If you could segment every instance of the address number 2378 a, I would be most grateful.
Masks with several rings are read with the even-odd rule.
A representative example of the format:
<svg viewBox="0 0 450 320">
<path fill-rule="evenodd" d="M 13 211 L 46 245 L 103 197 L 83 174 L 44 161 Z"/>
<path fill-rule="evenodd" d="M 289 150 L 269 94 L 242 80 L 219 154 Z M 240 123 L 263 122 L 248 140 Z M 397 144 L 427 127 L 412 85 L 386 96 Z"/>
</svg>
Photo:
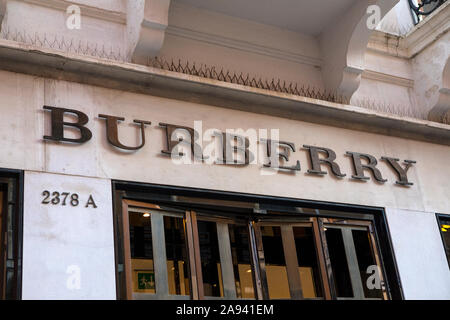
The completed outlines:
<svg viewBox="0 0 450 320">
<path fill-rule="evenodd" d="M 78 206 L 81 201 L 80 197 L 77 193 L 65 192 L 61 192 L 61 193 L 57 191 L 51 192 L 45 189 L 42 193 L 43 198 L 41 203 L 46 205 L 48 204 L 65 206 L 69 204 L 74 207 Z M 94 200 L 92 195 L 89 195 L 88 199 L 85 203 L 84 207 L 86 208 L 90 207 L 97 208 L 97 206 Z"/>
</svg>

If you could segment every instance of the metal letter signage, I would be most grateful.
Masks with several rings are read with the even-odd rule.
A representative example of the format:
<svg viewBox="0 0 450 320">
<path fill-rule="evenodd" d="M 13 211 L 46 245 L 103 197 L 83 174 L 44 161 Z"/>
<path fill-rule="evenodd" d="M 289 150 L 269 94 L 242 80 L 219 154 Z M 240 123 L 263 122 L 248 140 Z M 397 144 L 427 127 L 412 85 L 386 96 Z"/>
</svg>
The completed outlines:
<svg viewBox="0 0 450 320">
<path fill-rule="evenodd" d="M 261 139 L 261 141 L 266 143 L 267 156 L 269 159 L 269 163 L 264 165 L 265 167 L 282 169 L 296 171 L 301 171 L 300 161 L 297 161 L 295 166 L 279 166 L 279 159 L 283 159 L 285 162 L 289 162 L 289 151 L 295 152 L 295 144 L 290 142 L 280 141 L 276 141 L 269 139 Z M 281 151 L 277 153 L 272 151 L 279 147 Z M 272 159 L 276 156 L 279 158 Z"/>
<path fill-rule="evenodd" d="M 311 174 L 325 175 L 328 173 L 321 170 L 321 163 L 329 165 L 333 174 L 337 177 L 341 178 L 346 176 L 346 174 L 342 174 L 339 165 L 335 162 L 336 158 L 336 153 L 332 150 L 327 148 L 310 146 L 308 145 L 303 145 L 304 148 L 309 150 L 310 157 L 312 169 L 307 172 Z M 323 159 L 319 159 L 319 152 L 325 153 L 327 157 Z"/>
<path fill-rule="evenodd" d="M 48 140 L 83 144 L 92 138 L 92 132 L 85 126 L 89 120 L 88 116 L 83 112 L 71 109 L 44 106 L 43 109 L 51 111 L 51 135 L 43 137 Z M 185 152 L 193 152 L 188 156 L 197 160 L 201 163 L 205 163 L 209 156 L 203 154 L 204 151 L 200 134 L 197 130 L 202 131 L 198 127 L 194 129 L 189 127 L 165 123 L 159 123 L 160 127 L 164 128 L 166 148 L 160 152 L 165 155 L 178 158 L 185 155 L 177 148 L 186 144 Z M 250 141 L 248 136 L 231 133 L 227 132 L 215 131 L 214 135 L 221 143 L 219 153 L 215 164 L 246 166 L 258 162 L 254 161 L 257 151 L 250 148 Z M 300 161 L 298 159 L 292 167 L 286 165 L 291 155 L 290 152 L 296 152 L 295 143 L 261 138 L 254 143 L 263 142 L 266 149 L 266 155 L 269 160 L 265 159 L 262 167 L 284 170 L 293 173 L 301 171 Z M 308 174 L 324 176 L 329 172 L 322 170 L 322 165 L 328 166 L 331 173 L 338 178 L 343 178 L 347 175 L 342 172 L 339 165 L 336 161 L 337 155 L 332 149 L 304 144 L 303 149 L 307 151 L 310 161 L 310 167 L 307 171 Z M 378 162 L 376 158 L 370 154 L 347 151 L 346 155 L 350 157 L 354 173 L 350 179 L 363 181 L 367 181 L 371 178 L 365 175 L 365 171 L 371 172 L 375 181 L 383 184 L 388 180 L 383 178 L 381 171 L 377 168 Z M 137 151 L 145 146 L 145 125 L 151 125 L 151 121 L 135 120 L 133 121 L 140 126 L 141 142 L 138 146 L 132 147 L 122 144 L 118 137 L 118 122 L 126 118 L 111 115 L 99 114 L 99 118 L 106 119 L 106 134 L 108 142 L 113 146 L 128 151 Z M 408 180 L 407 172 L 416 161 L 410 160 L 404 160 L 403 167 L 399 164 L 400 159 L 384 156 L 380 158 L 394 171 L 398 178 L 396 185 L 409 187 L 414 184 Z M 64 127 L 71 127 L 77 129 L 80 133 L 80 138 L 65 138 L 64 133 Z M 74 114 L 77 118 L 77 122 L 64 122 L 64 114 Z M 96 208 L 96 203 L 90 197 L 85 206 Z M 283 165 L 279 165 L 281 160 Z"/>
<path fill-rule="evenodd" d="M 87 128 L 85 126 L 89 120 L 87 115 L 83 112 L 71 109 L 60 108 L 45 106 L 43 108 L 51 111 L 51 136 L 44 136 L 44 139 L 56 141 L 70 142 L 75 143 L 83 143 L 88 141 L 91 139 L 92 135 L 91 131 Z M 64 138 L 64 126 L 73 127 L 80 131 L 81 137 L 77 139 L 69 138 Z M 66 113 L 75 114 L 78 118 L 78 122 L 74 123 L 68 122 L 64 122 L 64 114 Z"/>
<path fill-rule="evenodd" d="M 382 157 L 381 159 L 387 161 L 392 167 L 396 172 L 399 178 L 399 180 L 395 182 L 400 185 L 408 186 L 413 184 L 409 182 L 407 176 L 407 172 L 412 165 L 416 163 L 416 161 L 408 160 L 404 160 L 405 166 L 405 168 L 402 168 L 398 163 L 399 159 L 386 157 Z"/>
<path fill-rule="evenodd" d="M 362 180 L 369 180 L 370 178 L 364 175 L 364 169 L 368 169 L 372 171 L 374 178 L 379 182 L 383 183 L 387 181 L 387 180 L 383 178 L 380 171 L 376 168 L 377 162 L 376 158 L 371 155 L 354 152 L 347 152 L 346 154 L 352 157 L 355 173 L 352 177 L 353 179 Z M 368 162 L 368 164 L 364 165 L 361 162 L 361 158 L 365 158 Z"/>
<path fill-rule="evenodd" d="M 102 118 L 106 119 L 107 135 L 108 142 L 114 146 L 121 149 L 130 150 L 137 150 L 141 148 L 145 145 L 145 125 L 149 125 L 152 123 L 148 121 L 138 120 L 134 120 L 134 123 L 140 124 L 141 138 L 141 144 L 136 147 L 130 147 L 126 146 L 119 142 L 118 135 L 118 121 L 122 121 L 126 120 L 122 117 L 117 117 L 108 115 L 98 114 L 99 118 Z"/>
</svg>

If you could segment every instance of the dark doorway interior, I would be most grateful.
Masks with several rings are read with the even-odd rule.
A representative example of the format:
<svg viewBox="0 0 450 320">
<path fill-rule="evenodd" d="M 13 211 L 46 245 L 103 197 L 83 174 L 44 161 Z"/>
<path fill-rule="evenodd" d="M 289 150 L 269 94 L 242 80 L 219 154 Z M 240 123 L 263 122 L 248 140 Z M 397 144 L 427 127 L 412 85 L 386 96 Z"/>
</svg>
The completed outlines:
<svg viewBox="0 0 450 320">
<path fill-rule="evenodd" d="M 379 208 L 286 198 L 169 186 L 113 181 L 116 256 L 117 298 L 122 299 L 209 299 L 213 298 L 276 299 L 403 299 L 400 282 L 383 209 Z M 152 245 L 154 256 L 143 259 L 135 255 L 137 235 L 134 225 L 135 216 L 148 224 L 149 238 L 145 241 L 139 241 L 140 245 Z M 380 279 L 380 285 L 373 288 L 366 287 L 370 276 L 367 272 L 371 267 Z M 148 276 L 149 288 L 139 287 L 140 277 Z M 172 242 L 176 237 L 179 250 L 174 250 Z M 168 223 L 169 219 L 175 219 L 178 223 Z"/>
<path fill-rule="evenodd" d="M 13 300 L 21 298 L 21 276 L 22 254 L 22 230 L 23 182 L 23 175 L 22 171 L 4 169 L 0 169 L 0 236 L 1 240 L 0 245 L 0 252 L 1 256 L 0 263 L 0 299 L 5 300 Z"/>
</svg>

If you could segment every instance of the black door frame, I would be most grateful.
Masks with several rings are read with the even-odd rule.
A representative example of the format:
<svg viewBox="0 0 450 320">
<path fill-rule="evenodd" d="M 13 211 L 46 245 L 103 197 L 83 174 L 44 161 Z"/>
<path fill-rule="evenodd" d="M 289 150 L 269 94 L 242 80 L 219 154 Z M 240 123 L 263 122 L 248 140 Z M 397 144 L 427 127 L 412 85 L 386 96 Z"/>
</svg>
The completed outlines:
<svg viewBox="0 0 450 320">
<path fill-rule="evenodd" d="M 2 256 L 0 264 L 2 265 L 0 272 L 2 288 L 0 294 L 0 299 L 19 300 L 22 296 L 22 262 L 23 240 L 23 206 L 24 172 L 20 170 L 0 168 L 0 182 L 7 191 L 6 201 L 3 207 L 3 212 L 10 212 L 13 216 L 12 222 L 13 228 L 13 237 L 12 259 L 7 259 L 6 254 L 7 241 L 6 237 L 5 228 L 2 227 L 2 234 L 0 235 Z M 14 273 L 12 279 L 7 279 L 7 268 Z M 6 227 L 6 219 L 2 219 L 3 226 Z M 9 190 L 11 188 L 14 190 Z"/>
<path fill-rule="evenodd" d="M 237 216 L 242 213 L 253 215 L 263 215 L 269 212 L 280 212 L 287 215 L 300 217 L 305 215 L 299 212 L 297 208 L 305 208 L 316 209 L 327 212 L 326 217 L 347 218 L 369 220 L 373 222 L 375 229 L 375 236 L 381 255 L 381 263 L 386 275 L 386 285 L 391 299 L 398 300 L 404 299 L 403 291 L 384 209 L 380 207 L 372 207 L 350 204 L 335 203 L 280 197 L 222 191 L 206 189 L 143 183 L 112 180 L 115 243 L 116 273 L 116 293 L 118 299 L 123 299 L 126 293 L 124 274 L 123 236 L 122 223 L 122 200 L 130 200 L 160 203 L 176 208 L 185 209 L 188 205 L 192 210 L 199 209 L 204 213 L 209 207 L 212 213 L 216 213 L 222 209 L 229 212 L 232 207 Z M 219 201 L 221 205 L 211 208 L 211 201 Z"/>
<path fill-rule="evenodd" d="M 450 219 L 450 214 L 436 213 L 436 220 L 438 225 L 439 231 L 441 238 L 445 254 L 447 258 L 448 264 L 450 269 L 450 256 L 447 255 L 447 251 L 449 251 L 450 249 L 450 248 L 447 248 L 447 246 L 444 240 L 444 236 L 441 230 L 440 231 L 441 225 L 441 219 Z"/>
</svg>

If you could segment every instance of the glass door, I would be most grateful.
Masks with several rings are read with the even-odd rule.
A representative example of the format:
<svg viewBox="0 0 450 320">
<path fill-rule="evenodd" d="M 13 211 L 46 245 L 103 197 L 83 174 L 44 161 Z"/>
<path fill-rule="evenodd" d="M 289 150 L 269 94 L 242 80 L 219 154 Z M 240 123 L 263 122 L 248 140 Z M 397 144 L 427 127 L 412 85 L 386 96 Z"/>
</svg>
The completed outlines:
<svg viewBox="0 0 450 320">
<path fill-rule="evenodd" d="M 197 214 L 197 228 L 199 240 L 200 267 L 203 291 L 201 293 L 205 299 L 255 299 L 254 280 L 249 228 L 248 223 L 242 220 L 217 217 L 210 217 L 201 214 Z"/>
<path fill-rule="evenodd" d="M 299 219 L 293 222 L 280 222 L 281 219 L 254 223 L 260 270 L 262 282 L 263 299 L 388 299 L 380 256 L 376 244 L 376 239 L 371 222 L 345 219 L 320 218 L 313 217 L 305 219 Z"/>
<path fill-rule="evenodd" d="M 190 299 L 192 285 L 189 265 L 193 264 L 193 259 L 189 256 L 186 227 L 190 221 L 183 212 L 172 212 L 161 210 L 159 206 L 131 201 L 123 200 L 123 218 L 125 243 L 124 247 L 127 290 L 127 298 L 132 299 Z"/>
<path fill-rule="evenodd" d="M 126 287 L 128 299 L 255 299 L 253 270 L 248 223 L 234 219 L 207 216 L 191 211 L 166 210 L 157 205 L 123 199 L 123 227 Z"/>
<path fill-rule="evenodd" d="M 261 222 L 255 223 L 255 233 L 257 239 L 259 255 L 259 266 L 261 270 L 263 287 L 263 297 L 267 299 L 324 299 L 324 290 L 322 278 L 325 274 L 325 270 L 320 267 L 320 250 L 314 234 L 314 227 L 312 219 L 306 219 L 302 221 L 291 223 L 269 222 Z"/>
<path fill-rule="evenodd" d="M 322 299 L 387 299 L 383 270 L 371 221 L 314 217 L 295 218 L 272 215 L 255 219 L 245 216 L 218 214 L 168 208 L 153 204 L 123 200 L 123 229 L 127 298 L 132 299 Z"/>
<path fill-rule="evenodd" d="M 385 289 L 383 272 L 381 266 L 380 257 L 375 244 L 375 238 L 371 222 L 337 219 L 327 219 L 323 218 L 321 222 L 324 235 L 324 248 L 328 257 L 327 261 L 330 279 L 334 282 L 334 290 L 333 295 L 338 299 L 387 299 L 387 294 Z"/>
</svg>

